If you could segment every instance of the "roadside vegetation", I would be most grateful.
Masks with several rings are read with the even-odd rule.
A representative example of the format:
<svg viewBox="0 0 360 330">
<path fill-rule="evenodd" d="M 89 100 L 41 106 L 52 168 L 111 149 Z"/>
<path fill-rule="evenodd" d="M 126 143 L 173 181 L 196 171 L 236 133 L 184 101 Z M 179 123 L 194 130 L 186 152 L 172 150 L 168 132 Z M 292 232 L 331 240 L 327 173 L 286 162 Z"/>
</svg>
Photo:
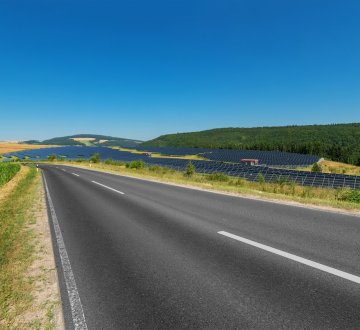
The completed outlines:
<svg viewBox="0 0 360 330">
<path fill-rule="evenodd" d="M 20 168 L 20 164 L 14 163 L 0 163 L 0 187 L 7 183 L 8 182 L 19 172 Z"/>
<path fill-rule="evenodd" d="M 189 162 L 184 172 L 177 171 L 173 169 L 156 166 L 147 166 L 141 161 L 133 161 L 128 163 L 115 161 L 109 159 L 104 162 L 92 163 L 90 168 L 126 175 L 182 185 L 199 187 L 204 189 L 220 191 L 227 193 L 245 195 L 250 195 L 267 199 L 285 200 L 308 204 L 360 211 L 360 190 L 340 189 L 332 189 L 300 186 L 293 182 L 288 182 L 275 178 L 274 182 L 266 182 L 262 174 L 257 177 L 255 182 L 251 182 L 244 179 L 224 175 L 223 173 L 203 174 L 196 173 L 195 167 Z M 89 168 L 89 160 L 65 161 L 63 164 L 79 166 Z"/>
<path fill-rule="evenodd" d="M 36 224 L 36 215 L 38 211 L 39 194 L 42 190 L 41 183 L 41 178 L 35 168 L 26 168 L 26 171 L 20 171 L 21 177 L 8 195 L 0 202 L 0 329 L 54 329 L 54 311 L 58 303 L 53 297 L 49 299 L 47 295 L 39 303 L 37 296 L 46 291 L 48 278 L 50 269 L 40 266 L 42 258 L 47 258 L 43 245 L 44 235 L 33 228 Z M 0 195 L 6 187 L 0 187 Z"/>
</svg>

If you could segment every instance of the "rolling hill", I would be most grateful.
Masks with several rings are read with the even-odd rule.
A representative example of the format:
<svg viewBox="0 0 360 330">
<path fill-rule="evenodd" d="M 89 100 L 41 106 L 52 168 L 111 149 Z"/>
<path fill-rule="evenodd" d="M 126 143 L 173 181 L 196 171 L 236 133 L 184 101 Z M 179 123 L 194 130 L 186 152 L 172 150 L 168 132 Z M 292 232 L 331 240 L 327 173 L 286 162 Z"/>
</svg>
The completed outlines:
<svg viewBox="0 0 360 330">
<path fill-rule="evenodd" d="M 214 148 L 241 149 L 266 150 L 275 150 L 317 155 L 334 160 L 356 165 L 360 165 L 360 123 L 351 123 L 349 124 L 313 125 L 299 126 L 266 127 L 246 128 L 220 128 L 196 132 L 172 134 L 164 135 L 152 140 L 142 143 L 143 146 L 174 147 L 191 147 Z"/>
<path fill-rule="evenodd" d="M 23 143 L 30 144 L 55 145 L 75 145 L 98 146 L 110 146 L 131 147 L 135 147 L 141 143 L 142 141 L 130 139 L 114 137 L 110 136 L 89 134 L 76 134 L 78 135 L 65 136 L 61 137 L 57 137 L 42 141 L 32 140 L 27 141 L 23 141 Z"/>
</svg>

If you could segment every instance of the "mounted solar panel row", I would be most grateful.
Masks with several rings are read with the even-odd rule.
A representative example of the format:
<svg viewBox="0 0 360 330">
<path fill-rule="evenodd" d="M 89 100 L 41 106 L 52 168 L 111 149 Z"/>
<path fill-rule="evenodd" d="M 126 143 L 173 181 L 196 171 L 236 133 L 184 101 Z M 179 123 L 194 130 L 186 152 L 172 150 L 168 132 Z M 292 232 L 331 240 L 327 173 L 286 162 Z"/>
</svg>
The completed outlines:
<svg viewBox="0 0 360 330">
<path fill-rule="evenodd" d="M 301 171 L 279 169 L 263 166 L 252 166 L 239 163 L 228 163 L 217 161 L 191 160 L 197 172 L 206 174 L 215 173 L 222 173 L 230 176 L 239 177 L 252 181 L 257 180 L 259 174 L 263 175 L 266 181 L 271 182 L 295 182 L 300 185 L 305 186 L 340 188 L 347 187 L 351 189 L 360 189 L 360 177 L 355 176 L 334 174 L 316 173 Z M 142 160 L 148 165 L 156 165 L 175 169 L 176 170 L 184 171 L 189 161 L 185 159 L 163 158 L 153 158 L 146 155 L 127 152 L 101 147 L 84 147 L 71 146 L 67 147 L 62 147 L 38 149 L 29 150 L 25 152 L 16 152 L 6 154 L 9 156 L 18 156 L 22 159 L 26 157 L 33 160 L 46 160 L 49 155 L 54 154 L 73 160 L 90 158 L 93 154 L 98 153 L 103 161 L 108 158 L 119 161 L 129 162 L 135 160 Z"/>
<path fill-rule="evenodd" d="M 137 150 L 143 151 L 160 153 L 164 155 L 173 155 L 177 156 L 190 155 L 198 155 L 204 158 L 211 160 L 225 162 L 240 163 L 242 159 L 258 159 L 260 165 L 290 167 L 294 167 L 307 166 L 319 161 L 319 157 L 317 156 L 275 151 L 244 150 L 211 149 L 195 148 L 179 148 L 157 147 L 136 147 Z"/>
<path fill-rule="evenodd" d="M 210 151 L 209 149 L 199 148 L 182 148 L 162 147 L 148 147 L 138 146 L 137 145 L 136 150 L 147 152 L 159 153 L 163 155 L 175 156 L 194 155 L 199 154 Z"/>
<path fill-rule="evenodd" d="M 260 165 L 275 166 L 308 166 L 320 160 L 318 156 L 300 154 L 274 151 L 268 151 L 246 150 L 213 150 L 213 151 L 205 153 L 202 156 L 208 159 L 216 161 L 229 162 L 239 162 L 243 159 L 258 159 Z"/>
</svg>

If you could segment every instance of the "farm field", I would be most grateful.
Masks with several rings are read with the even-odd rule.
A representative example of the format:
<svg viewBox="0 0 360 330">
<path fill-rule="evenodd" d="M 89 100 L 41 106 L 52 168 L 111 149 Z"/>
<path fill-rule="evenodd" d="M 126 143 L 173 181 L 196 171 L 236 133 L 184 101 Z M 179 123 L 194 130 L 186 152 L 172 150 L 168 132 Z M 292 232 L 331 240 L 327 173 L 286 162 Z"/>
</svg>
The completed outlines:
<svg viewBox="0 0 360 330">
<path fill-rule="evenodd" d="M 25 144 L 14 142 L 0 141 L 0 156 L 5 153 L 22 151 L 25 150 L 29 150 L 43 148 L 47 148 L 50 146 L 48 145 L 41 145 Z"/>
</svg>

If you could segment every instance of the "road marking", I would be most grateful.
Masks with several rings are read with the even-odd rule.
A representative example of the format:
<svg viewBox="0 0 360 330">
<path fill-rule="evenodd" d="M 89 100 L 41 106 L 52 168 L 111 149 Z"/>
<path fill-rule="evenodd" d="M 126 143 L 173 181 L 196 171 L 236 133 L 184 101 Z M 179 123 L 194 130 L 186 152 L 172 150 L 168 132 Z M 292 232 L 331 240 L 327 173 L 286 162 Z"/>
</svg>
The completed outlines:
<svg viewBox="0 0 360 330">
<path fill-rule="evenodd" d="M 72 174 L 74 175 L 78 177 L 79 177 L 79 174 L 73 173 Z"/>
<path fill-rule="evenodd" d="M 67 251 L 64 243 L 63 238 L 59 224 L 57 218 L 52 200 L 50 195 L 45 176 L 43 173 L 44 184 L 51 216 L 52 222 L 54 229 L 55 234 L 60 257 L 64 275 L 65 282 L 69 299 L 73 322 L 75 330 L 88 330 L 79 294 L 77 288 L 73 272 L 71 266 Z"/>
<path fill-rule="evenodd" d="M 106 188 L 115 192 L 116 192 L 120 194 L 124 194 L 124 192 L 119 191 L 115 189 L 102 184 L 95 181 L 90 181 L 96 184 Z"/>
<path fill-rule="evenodd" d="M 300 263 L 328 273 L 345 279 L 356 283 L 360 285 L 360 277 L 342 271 L 310 260 L 300 257 L 272 247 L 241 237 L 224 231 L 219 231 L 218 234 L 228 237 L 241 242 L 258 248 L 286 258 Z"/>
<path fill-rule="evenodd" d="M 65 172 L 67 171 L 64 169 L 60 169 Z"/>
</svg>

